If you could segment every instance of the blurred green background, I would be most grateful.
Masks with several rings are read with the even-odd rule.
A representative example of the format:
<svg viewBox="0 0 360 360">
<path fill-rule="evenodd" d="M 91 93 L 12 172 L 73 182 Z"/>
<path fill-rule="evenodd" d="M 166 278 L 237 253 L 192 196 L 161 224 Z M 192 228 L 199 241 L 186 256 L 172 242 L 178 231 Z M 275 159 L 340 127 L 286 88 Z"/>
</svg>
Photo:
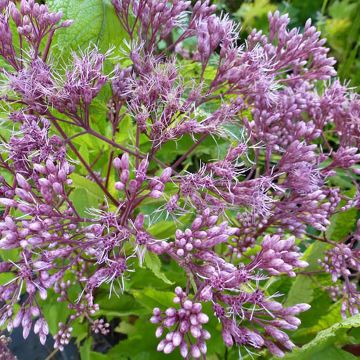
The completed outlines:
<svg viewBox="0 0 360 360">
<path fill-rule="evenodd" d="M 281 14 L 288 13 L 291 19 L 291 25 L 295 27 L 303 27 L 307 19 L 311 18 L 313 22 L 322 33 L 322 37 L 327 38 L 327 46 L 331 49 L 330 53 L 337 59 L 337 68 L 341 81 L 348 83 L 359 92 L 360 80 L 360 0 L 300 0 L 286 1 L 264 0 L 247 1 L 235 0 L 214 0 L 213 2 L 217 4 L 220 11 L 223 10 L 232 14 L 233 18 L 241 22 L 242 26 L 242 36 L 245 37 L 252 28 L 262 29 L 266 33 L 268 29 L 267 24 L 267 12 L 272 11 L 279 10 Z"/>
</svg>

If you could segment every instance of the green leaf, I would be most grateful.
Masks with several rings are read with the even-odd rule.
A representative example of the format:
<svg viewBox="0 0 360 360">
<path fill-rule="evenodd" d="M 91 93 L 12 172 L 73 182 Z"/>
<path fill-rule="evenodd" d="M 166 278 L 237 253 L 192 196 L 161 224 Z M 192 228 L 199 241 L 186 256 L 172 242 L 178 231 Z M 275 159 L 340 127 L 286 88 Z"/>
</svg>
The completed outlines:
<svg viewBox="0 0 360 360">
<path fill-rule="evenodd" d="M 243 29 L 250 25 L 254 23 L 257 18 L 265 17 L 269 11 L 274 11 L 277 7 L 273 4 L 271 4 L 269 0 L 256 0 L 252 2 L 244 2 L 239 9 L 234 15 L 242 19 L 242 23 Z"/>
<path fill-rule="evenodd" d="M 123 334 L 130 335 L 136 334 L 136 329 L 134 325 L 124 321 L 121 321 L 119 325 L 113 330 L 115 331 Z"/>
<path fill-rule="evenodd" d="M 292 353 L 287 354 L 284 359 L 290 360 L 291 359 L 297 360 L 322 359 L 317 354 L 327 350 L 328 347 L 336 343 L 346 343 L 347 339 L 346 332 L 350 329 L 360 327 L 360 313 L 359 315 L 348 318 L 341 321 L 322 331 L 320 331 L 314 339 L 300 348 L 295 349 Z M 333 358 L 326 358 L 333 360 Z M 339 353 L 340 350 L 336 352 Z"/>
<path fill-rule="evenodd" d="M 109 293 L 105 290 L 96 295 L 96 303 L 99 303 L 100 309 L 98 313 L 99 315 L 120 317 L 124 316 L 133 315 L 140 315 L 148 312 L 140 304 L 135 301 L 134 297 L 126 293 L 122 294 L 118 297 L 114 295 L 109 298 Z"/>
<path fill-rule="evenodd" d="M 329 245 L 323 242 L 317 241 L 313 243 L 312 243 L 307 249 L 304 254 L 303 259 L 309 263 L 309 266 L 305 269 L 308 271 L 314 271 L 316 270 L 320 267 L 318 263 L 318 260 L 322 258 L 326 250 L 328 249 Z"/>
<path fill-rule="evenodd" d="M 89 339 L 88 337 L 80 348 L 80 352 L 81 360 L 91 360 L 90 354 L 91 350 L 92 342 L 92 338 L 90 337 Z"/>
<path fill-rule="evenodd" d="M 79 189 L 74 189 L 74 191 L 70 194 L 69 198 L 73 203 L 76 210 L 79 214 L 81 216 L 86 217 L 87 213 L 86 214 L 86 210 L 98 204 L 98 202 L 96 198 L 89 195 L 89 194 L 86 190 L 82 188 L 77 188 Z"/>
<path fill-rule="evenodd" d="M 307 338 L 312 337 L 319 333 L 320 331 L 324 330 L 341 321 L 341 317 L 340 312 L 341 303 L 337 302 L 328 309 L 326 314 L 318 318 L 316 324 L 310 327 L 304 328 L 300 328 L 296 333 L 296 337 Z"/>
<path fill-rule="evenodd" d="M 332 216 L 330 220 L 331 223 L 328 228 L 326 232 L 327 238 L 333 241 L 340 241 L 352 232 L 356 225 L 357 217 L 357 208 L 352 208 L 344 212 L 340 212 Z"/>
<path fill-rule="evenodd" d="M 311 304 L 311 308 L 307 311 L 300 314 L 301 325 L 297 331 L 291 336 L 297 344 L 304 344 L 313 339 L 318 332 L 331 326 L 341 320 L 340 307 L 332 302 L 327 291 L 321 288 L 316 288 L 314 292 L 314 298 Z M 320 327 L 320 322 L 322 323 Z"/>
<path fill-rule="evenodd" d="M 173 221 L 160 221 L 150 227 L 149 226 L 148 232 L 154 237 L 158 239 L 164 239 L 168 237 L 173 236 L 176 230 L 176 223 Z"/>
<path fill-rule="evenodd" d="M 86 143 L 82 142 L 81 146 L 80 147 L 79 151 L 82 155 L 82 156 L 87 163 L 91 163 L 90 162 L 89 150 Z"/>
<path fill-rule="evenodd" d="M 80 188 L 86 190 L 89 195 L 96 198 L 98 200 L 103 200 L 104 198 L 104 193 L 96 183 L 88 179 L 83 176 L 73 173 L 71 176 L 72 182 L 73 180 L 73 184 L 76 188 Z"/>
<path fill-rule="evenodd" d="M 79 346 L 82 340 L 84 340 L 88 335 L 88 323 L 86 322 L 80 322 L 80 320 L 73 322 L 72 325 L 71 325 L 73 329 L 72 334 L 76 339 L 76 344 Z"/>
<path fill-rule="evenodd" d="M 161 270 L 161 261 L 159 257 L 155 254 L 148 252 L 146 252 L 144 260 L 145 265 L 154 273 L 154 275 L 163 281 L 167 284 L 173 284 L 173 282 L 169 280 L 166 276 Z"/>
<path fill-rule="evenodd" d="M 284 306 L 292 306 L 299 303 L 311 303 L 314 297 L 314 291 L 315 285 L 314 287 L 313 280 L 309 276 L 301 275 L 297 275 L 297 276 L 292 285 L 288 294 L 287 299 Z"/>
<path fill-rule="evenodd" d="M 64 15 L 64 19 L 70 19 L 75 22 L 68 28 L 59 30 L 55 38 L 59 49 L 64 53 L 81 48 L 85 48 L 92 44 L 97 45 L 101 51 L 107 51 L 110 47 L 121 45 L 125 36 L 125 33 L 118 20 L 110 0 L 50 0 L 46 2 L 53 11 L 62 11 Z"/>
<path fill-rule="evenodd" d="M 58 330 L 58 326 L 59 322 L 64 322 L 64 321 L 70 313 L 70 311 L 67 306 L 66 302 L 59 302 L 55 299 L 57 299 L 58 295 L 54 293 L 49 295 L 48 294 L 48 298 L 40 304 L 42 312 L 48 324 L 51 334 L 54 335 Z"/>
<path fill-rule="evenodd" d="M 160 352 L 157 352 L 156 347 L 160 340 L 156 338 L 154 334 L 156 328 L 157 327 L 150 323 L 148 315 L 147 317 L 142 317 L 136 320 L 134 326 L 134 333 L 126 339 L 122 340 L 107 352 L 106 355 L 109 360 L 119 360 L 124 358 L 134 360 L 176 360 L 180 359 L 179 349 L 177 349 L 171 354 L 166 355 Z"/>
<path fill-rule="evenodd" d="M 89 354 L 89 359 L 92 360 L 107 360 L 108 358 L 106 354 L 99 353 L 97 352 L 91 351 Z M 119 357 L 118 360 L 125 360 L 127 359 L 123 357 Z"/>
<path fill-rule="evenodd" d="M 320 350 L 321 351 L 316 351 L 305 358 L 300 356 L 299 358 L 294 358 L 294 360 L 348 360 L 354 360 L 358 359 L 358 358 L 348 352 L 334 346 L 330 346 Z"/>
<path fill-rule="evenodd" d="M 130 116 L 126 115 L 121 121 L 117 131 L 116 142 L 120 144 L 124 143 L 130 139 L 134 139 L 135 137 L 134 131 L 135 133 L 135 128 L 133 125 L 132 120 Z"/>
<path fill-rule="evenodd" d="M 140 290 L 132 290 L 132 293 L 138 303 L 139 303 L 151 311 L 152 311 L 154 307 L 161 307 L 161 308 L 173 306 L 173 302 L 172 301 L 174 297 L 174 293 L 165 291 L 159 291 L 153 288 L 148 287 Z"/>
<path fill-rule="evenodd" d="M 94 153 L 98 153 L 102 150 L 107 151 L 109 147 L 108 144 L 97 138 L 89 134 L 84 134 L 84 135 L 76 137 L 71 141 L 78 146 L 81 154 L 84 158 L 86 156 L 86 152 L 88 152 L 91 148 L 91 150 L 95 150 Z M 74 129 L 70 125 L 67 127 L 64 126 L 68 124 L 63 125 L 65 129 L 69 132 Z M 95 101 L 99 98 L 97 96 L 94 101 Z M 75 132 L 73 135 L 77 134 L 79 132 Z M 95 114 L 92 111 L 91 115 Z M 105 121 L 104 124 L 106 124 Z"/>
<path fill-rule="evenodd" d="M 285 305 L 290 306 L 294 305 L 298 303 L 311 303 L 314 298 L 314 290 L 321 285 L 313 280 L 313 278 L 308 276 L 299 274 L 293 282 L 288 294 L 287 299 Z M 305 269 L 308 271 L 312 271 L 317 270 L 319 266 L 318 261 L 323 255 L 328 245 L 324 243 L 317 241 L 308 247 L 304 254 L 303 259 L 309 263 L 309 266 Z"/>
<path fill-rule="evenodd" d="M 6 250 L 0 249 L 0 260 L 8 261 L 10 260 L 14 262 L 17 262 L 19 257 L 19 249 L 12 249 Z"/>
</svg>

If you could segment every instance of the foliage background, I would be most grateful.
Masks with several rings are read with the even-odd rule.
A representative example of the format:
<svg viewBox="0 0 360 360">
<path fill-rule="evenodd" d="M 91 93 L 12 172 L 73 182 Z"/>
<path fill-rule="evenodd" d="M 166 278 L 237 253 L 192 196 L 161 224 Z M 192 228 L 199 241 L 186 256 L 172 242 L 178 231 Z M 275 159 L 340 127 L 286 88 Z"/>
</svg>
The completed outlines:
<svg viewBox="0 0 360 360">
<path fill-rule="evenodd" d="M 107 338 L 92 337 L 85 323 L 80 322 L 74 327 L 75 343 L 79 346 L 81 360 L 122 359 L 140 360 L 179 359 L 177 352 L 169 356 L 156 352 L 157 340 L 154 335 L 155 328 L 148 320 L 153 307 L 158 306 L 162 308 L 170 306 L 172 302 L 174 283 L 181 285 L 178 274 L 182 272 L 173 262 L 147 254 L 144 268 L 138 268 L 128 281 L 125 293 L 120 297 L 113 296 L 109 300 L 107 289 L 97 292 L 97 299 L 103 316 L 111 323 L 113 330 Z M 302 27 L 307 18 L 311 18 L 328 40 L 332 55 L 338 60 L 337 68 L 342 82 L 348 82 L 359 90 L 360 78 L 360 0 L 308 0 L 280 1 L 258 0 L 245 2 L 237 0 L 216 0 L 219 12 L 224 11 L 242 24 L 240 37 L 242 41 L 251 28 L 267 30 L 267 12 L 278 9 L 282 13 L 288 12 L 292 21 L 291 26 Z M 283 300 L 287 306 L 301 302 L 311 303 L 312 308 L 302 316 L 302 325 L 291 337 L 300 348 L 285 357 L 290 360 L 354 360 L 358 358 L 347 350 L 357 351 L 356 345 L 360 343 L 360 316 L 342 320 L 339 311 L 340 303 L 332 303 L 324 288 L 331 283 L 328 276 L 299 275 L 295 281 L 284 277 L 271 284 L 272 289 L 288 294 Z M 103 52 L 110 46 L 115 46 L 115 55 L 123 43 L 123 35 L 116 19 L 109 0 L 50 0 L 46 2 L 51 8 L 64 11 L 65 18 L 75 19 L 73 27 L 57 33 L 55 59 L 57 52 L 61 55 L 56 61 L 63 61 L 71 49 L 78 49 L 95 42 Z M 208 360 L 239 359 L 239 350 L 226 350 L 220 336 L 220 326 L 214 319 L 206 326 L 212 335 L 208 351 Z M 354 228 L 359 215 L 353 210 L 333 217 L 327 236 L 333 241 L 340 240 Z M 84 209 L 97 203 L 100 194 L 90 181 L 81 176 L 73 177 L 74 182 L 83 187 L 74 193 L 72 200 Z M 56 303 L 56 295 L 48 299 L 44 306 L 51 331 L 55 331 L 57 323 L 63 319 L 67 311 L 63 304 Z M 305 252 L 305 259 L 311 264 L 307 271 L 316 273 L 318 269 L 317 260 L 322 257 L 326 244 L 315 243 Z M 189 146 L 186 139 L 180 142 L 177 149 L 164 149 L 161 160 L 171 162 Z M 153 229 L 153 234 L 161 239 L 173 234 L 176 225 L 165 220 L 161 225 Z M 98 144 L 89 142 L 85 136 L 78 144 L 88 156 L 90 162 Z M 355 191 L 354 185 L 339 173 L 334 181 L 350 193 Z M 197 156 L 212 157 L 210 145 L 206 142 L 197 149 Z M 101 117 L 106 110 L 106 105 L 98 101 L 94 110 Z M 131 136 L 129 122 L 124 121 L 124 130 L 119 136 Z M 262 360 L 271 358 L 267 353 L 259 353 L 257 359 Z M 243 359 L 250 359 L 246 352 L 242 351 Z M 64 358 L 59 353 L 54 358 Z M 191 67 L 189 74 L 197 70 Z M 149 210 L 155 207 L 149 202 Z M 16 349 L 16 342 L 11 347 Z M 210 307 L 206 311 L 212 313 Z"/>
</svg>

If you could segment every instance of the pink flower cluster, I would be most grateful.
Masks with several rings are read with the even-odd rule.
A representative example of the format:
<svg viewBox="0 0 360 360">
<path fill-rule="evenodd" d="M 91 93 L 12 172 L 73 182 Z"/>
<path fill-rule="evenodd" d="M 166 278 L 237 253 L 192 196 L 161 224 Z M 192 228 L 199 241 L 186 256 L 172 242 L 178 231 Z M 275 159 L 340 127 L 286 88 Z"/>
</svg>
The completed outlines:
<svg viewBox="0 0 360 360">
<path fill-rule="evenodd" d="M 181 0 L 113 0 L 114 10 L 130 39 L 129 67 L 115 65 L 109 74 L 104 71 L 110 53 L 100 54 L 96 48 L 72 55 L 65 72 L 57 72 L 49 60 L 56 30 L 72 25 L 70 21 L 31 0 L 0 1 L 0 55 L 6 66 L 0 68 L 0 76 L 6 90 L 0 97 L 9 110 L 7 122 L 13 130 L 8 137 L 1 135 L 0 175 L 0 250 L 17 249 L 18 260 L 1 259 L 0 272 L 11 275 L 8 282 L 0 285 L 0 325 L 7 324 L 8 331 L 22 324 L 25 339 L 33 329 L 45 344 L 49 329 L 40 305 L 50 292 L 58 294 L 58 301 L 66 303 L 72 315 L 60 322 L 54 345 L 61 350 L 70 342 L 73 322 L 86 317 L 93 332 L 106 334 L 110 325 L 103 319 L 97 319 L 96 289 L 102 287 L 118 295 L 127 289 L 126 280 L 136 268 L 136 256 L 142 266 L 146 252 L 175 261 L 183 270 L 188 286 L 184 289 L 176 287 L 175 307 L 154 310 L 151 322 L 157 324 L 156 337 L 164 336 L 157 349 L 169 354 L 178 347 L 183 358 L 199 358 L 206 355 L 210 332 L 205 328 L 211 314 L 204 313 L 205 306 L 211 305 L 214 317 L 221 323 L 224 345 L 268 350 L 277 357 L 295 346 L 285 331 L 297 329 L 300 324 L 298 315 L 310 307 L 307 303 L 285 307 L 263 287 L 263 280 L 277 276 L 293 276 L 307 265 L 297 244 L 308 245 L 311 240 L 327 242 L 329 249 L 321 265 L 343 289 L 343 316 L 357 314 L 360 304 L 356 281 L 359 273 L 359 230 L 336 244 L 324 234 L 334 214 L 360 205 L 359 194 L 351 198 L 330 181 L 339 168 L 353 178 L 360 172 L 355 166 L 360 160 L 360 99 L 335 80 L 334 59 L 328 56 L 324 41 L 308 20 L 303 31 L 288 28 L 288 15 L 269 14 L 269 35 L 253 30 L 244 44 L 239 45 L 237 25 L 227 16 L 216 16 L 216 7 L 207 0 L 194 3 Z M 77 187 L 71 177 L 85 173 L 85 180 L 102 192 L 103 198 L 96 207 L 81 213 L 71 194 Z M 110 148 L 105 171 L 96 164 L 105 155 L 99 152 L 92 164 L 73 140 L 83 134 Z M 98 127 L 91 115 L 95 101 L 104 87 L 109 92 L 107 122 Z M 174 146 L 183 138 L 193 139 L 193 144 L 171 163 L 164 163 L 158 156 L 167 144 Z M 151 235 L 150 226 L 171 216 L 178 229 L 166 239 Z M 198 161 L 194 154 L 211 137 L 221 143 L 217 158 Z M 116 136 L 125 118 L 130 120 L 135 133 L 124 142 L 117 141 Z M 182 67 L 185 62 L 199 69 L 197 78 L 189 78 Z M 149 212 L 143 204 L 156 203 L 157 210 Z M 190 48 L 185 39 L 194 38 L 196 45 Z M 329 134 L 339 142 L 334 145 L 326 140 Z M 14 37 L 21 37 L 20 49 L 14 45 Z"/>
</svg>

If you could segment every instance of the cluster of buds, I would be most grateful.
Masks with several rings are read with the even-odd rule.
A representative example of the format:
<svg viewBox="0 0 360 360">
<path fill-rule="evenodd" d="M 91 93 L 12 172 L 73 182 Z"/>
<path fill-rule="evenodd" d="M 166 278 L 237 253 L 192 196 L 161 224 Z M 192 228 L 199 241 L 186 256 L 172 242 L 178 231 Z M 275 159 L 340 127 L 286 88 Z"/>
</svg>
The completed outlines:
<svg viewBox="0 0 360 360">
<path fill-rule="evenodd" d="M 113 166 L 118 171 L 119 181 L 114 184 L 117 191 L 126 191 L 130 196 L 134 196 L 143 186 L 146 180 L 148 180 L 149 197 L 157 199 L 162 196 L 165 188 L 165 184 L 171 180 L 172 170 L 170 167 L 164 169 L 159 177 L 156 176 L 151 178 L 147 177 L 147 170 L 149 165 L 149 161 L 146 158 L 141 161 L 134 171 L 134 178 L 131 177 L 129 157 L 127 153 L 124 153 L 121 158 L 117 157 L 113 160 Z"/>
<path fill-rule="evenodd" d="M 290 237 L 287 239 L 281 240 L 280 235 L 266 235 L 261 243 L 262 249 L 258 255 L 256 260 L 258 268 L 266 270 L 271 275 L 278 275 L 285 272 L 288 276 L 295 277 L 294 268 L 303 268 L 308 266 L 308 263 L 298 258 L 302 255 L 299 252 L 299 248 L 295 246 L 295 237 Z"/>
<path fill-rule="evenodd" d="M 311 60 L 311 66 L 305 75 L 305 79 L 319 79 L 326 80 L 337 74 L 333 67 L 336 59 L 327 57 L 328 49 L 323 47 L 326 41 L 325 39 L 320 39 L 320 34 L 312 24 L 310 19 L 306 22 L 303 35 L 296 31 L 288 31 L 287 27 L 290 21 L 289 15 L 281 15 L 277 10 L 274 14 L 269 14 L 269 40 L 274 41 L 279 40 L 277 46 L 270 46 L 266 47 L 269 56 L 274 55 L 277 63 L 277 68 L 291 68 L 302 64 L 307 65 L 310 53 L 313 57 Z M 281 51 L 281 49 L 286 49 L 286 51 Z"/>
<path fill-rule="evenodd" d="M 104 321 L 104 319 L 96 319 L 92 324 L 91 328 L 94 333 L 97 334 L 107 335 L 110 331 L 109 329 L 110 325 L 110 324 Z"/>
<path fill-rule="evenodd" d="M 55 293 L 59 294 L 59 296 L 57 299 L 58 302 L 61 302 L 66 300 L 67 293 L 67 289 L 71 286 L 71 281 L 69 280 L 65 281 L 67 282 L 63 281 L 55 283 L 54 288 Z"/>
<path fill-rule="evenodd" d="M 12 249 L 18 247 L 21 237 L 21 232 L 19 232 L 15 222 L 13 218 L 7 215 L 4 220 L 0 224 L 0 233 L 2 237 L 0 241 L 0 245 L 2 249 Z M 4 198 L 0 200 L 1 205 L 9 206 L 18 205 L 14 200 L 6 199 L 8 198 Z"/>
<path fill-rule="evenodd" d="M 190 229 L 186 229 L 184 232 L 178 229 L 175 234 L 176 238 L 174 244 L 176 254 L 180 257 L 185 257 L 190 253 L 191 253 L 194 248 L 200 248 L 202 241 L 201 243 L 201 238 L 199 238 L 199 234 L 197 234 L 197 238 L 194 239 L 194 235 Z"/>
<path fill-rule="evenodd" d="M 152 0 L 151 1 L 141 0 L 137 2 L 131 1 L 111 0 L 120 21 L 125 29 L 133 36 L 133 31 L 127 15 L 133 14 L 136 19 L 139 23 L 140 30 L 139 33 L 142 41 L 146 42 L 146 47 L 149 51 L 158 41 L 167 37 L 175 27 L 180 27 L 183 23 L 186 9 L 187 11 L 191 4 L 190 1 L 177 0 L 172 2 L 165 0 L 158 1 Z"/>
<path fill-rule="evenodd" d="M 2 12 L 3 8 L 0 6 L 0 54 L 3 58 L 7 60 L 7 62 L 15 68 L 17 68 L 17 64 L 16 55 L 15 49 L 13 45 L 13 38 L 9 23 L 8 17 Z"/>
<path fill-rule="evenodd" d="M 23 336 L 26 340 L 30 332 L 32 325 L 32 317 L 38 316 L 40 314 L 39 309 L 36 306 L 25 308 L 20 309 L 14 318 L 11 325 L 15 328 L 22 325 L 23 331 Z M 46 341 L 46 338 L 49 332 L 48 325 L 44 318 L 40 317 L 35 323 L 34 328 L 34 333 L 39 334 L 40 342 L 44 345 Z"/>
<path fill-rule="evenodd" d="M 75 168 L 66 162 L 57 166 L 51 160 L 47 160 L 45 166 L 38 164 L 34 164 L 34 170 L 43 176 L 38 178 L 37 182 L 39 191 L 45 200 L 50 203 L 55 195 L 56 196 L 63 195 L 65 192 L 65 185 L 71 185 L 71 181 L 68 177 Z M 17 176 L 18 183 L 23 190 L 30 190 L 29 185 L 26 189 L 26 180 L 19 182 L 20 177 Z M 16 195 L 20 197 L 20 193 Z M 23 200 L 26 201 L 25 197 Z M 29 197 L 27 201 L 29 202 Z"/>
<path fill-rule="evenodd" d="M 360 162 L 360 154 L 358 154 L 358 148 L 356 147 L 340 147 L 337 151 L 332 154 L 332 163 L 326 168 L 328 169 L 343 168 L 345 169 L 353 167 L 355 165 Z M 354 168 L 354 172 L 357 173 L 359 171 Z"/>
<path fill-rule="evenodd" d="M 151 322 L 159 325 L 156 331 L 156 337 L 162 337 L 164 329 L 168 329 L 165 339 L 161 340 L 158 346 L 158 351 L 162 351 L 166 354 L 170 353 L 177 347 L 179 347 L 181 356 L 186 359 L 190 353 L 193 358 L 198 359 L 207 352 L 206 342 L 210 337 L 210 333 L 202 327 L 209 321 L 208 316 L 202 312 L 202 304 L 191 301 L 180 287 L 176 287 L 175 292 L 176 296 L 173 303 L 181 305 L 179 309 L 173 308 L 168 308 L 163 312 L 158 308 L 153 309 L 153 316 Z"/>
<path fill-rule="evenodd" d="M 323 265 L 326 271 L 330 273 L 332 277 L 333 282 L 336 282 L 339 278 L 343 276 L 348 277 L 352 274 L 351 270 L 358 272 L 360 271 L 360 266 L 359 257 L 360 253 L 358 249 L 352 249 L 348 245 L 342 244 L 338 244 L 332 249 L 327 252 L 325 258 L 324 256 L 324 261 L 319 260 Z"/>
<path fill-rule="evenodd" d="M 297 315 L 309 309 L 311 305 L 305 304 L 298 304 L 291 307 L 285 308 L 278 302 L 266 298 L 263 292 L 258 289 L 251 294 L 241 293 L 235 298 L 224 295 L 219 298 L 228 306 L 228 315 L 222 306 L 217 303 L 214 306 L 215 315 L 217 316 L 222 324 L 222 334 L 224 342 L 229 348 L 235 344 L 239 346 L 251 346 L 258 349 L 265 346 L 273 355 L 280 357 L 285 355 L 279 345 L 285 349 L 292 350 L 295 346 L 291 341 L 288 335 L 284 330 L 296 330 L 301 322 L 297 317 Z M 249 326 L 240 326 L 231 316 L 240 314 L 243 324 L 248 320 Z M 264 321 L 264 317 L 271 315 L 267 321 Z M 250 308 L 254 309 L 252 311 L 246 310 Z M 261 330 L 255 326 L 260 326 Z"/>
<path fill-rule="evenodd" d="M 330 296 L 334 299 L 342 298 L 342 302 L 341 313 L 344 318 L 348 312 L 352 316 L 353 316 L 359 313 L 360 303 L 360 293 L 357 286 L 356 278 L 360 272 L 360 264 L 359 260 L 360 252 L 358 248 L 353 248 L 353 244 L 337 244 L 332 249 L 327 251 L 323 260 L 319 260 L 319 262 L 323 267 L 331 276 L 334 283 L 338 282 L 340 278 L 345 280 L 344 285 L 333 286 L 329 288 Z"/>
<path fill-rule="evenodd" d="M 58 325 L 59 330 L 58 331 L 54 336 L 54 342 L 55 340 L 54 347 L 56 349 L 60 349 L 58 350 L 63 351 L 65 346 L 69 344 L 71 339 L 71 333 L 73 329 L 72 327 L 68 327 L 67 325 L 60 322 Z"/>
<path fill-rule="evenodd" d="M 24 214 L 29 214 L 49 217 L 44 220 L 35 218 L 21 221 L 12 219 L 9 215 L 0 224 L 0 230 L 3 237 L 1 241 L 2 248 L 9 249 L 21 246 L 24 248 L 30 244 L 35 245 L 57 239 L 56 233 L 49 232 L 50 228 L 59 228 L 60 224 L 55 224 L 51 216 L 57 215 L 52 206 L 57 200 L 59 196 L 66 196 L 65 186 L 70 184 L 71 180 L 67 177 L 74 168 L 65 163 L 57 166 L 49 159 L 44 166 L 39 164 L 34 164 L 34 174 L 33 179 L 26 179 L 20 173 L 16 174 L 16 180 L 18 187 L 15 188 L 15 195 L 19 198 L 17 200 L 6 198 L 1 198 L 0 203 L 7 207 L 16 208 Z M 64 214 L 69 216 L 73 214 L 73 209 L 69 208 Z M 38 197 L 40 193 L 43 202 L 39 204 Z M 18 225 L 16 224 L 22 223 L 22 230 Z M 70 230 L 73 225 L 68 225 Z"/>
<path fill-rule="evenodd" d="M 285 201 L 278 205 L 275 213 L 283 227 L 292 231 L 296 229 L 294 235 L 301 236 L 305 231 L 304 224 L 307 224 L 320 231 L 325 231 L 330 223 L 329 219 L 332 214 L 330 210 L 334 208 L 327 198 L 327 195 L 325 191 L 320 189 L 305 195 L 294 194 Z M 286 218 L 285 213 L 289 214 Z"/>
<path fill-rule="evenodd" d="M 119 181 L 115 183 L 115 188 L 119 191 L 126 191 L 132 196 L 137 193 L 147 179 L 146 175 L 149 164 L 148 159 L 143 159 L 138 166 L 134 172 L 135 174 L 135 178 L 130 180 L 130 165 L 128 153 L 124 153 L 121 158 L 116 157 L 113 161 L 113 166 L 118 172 L 119 177 Z"/>
<path fill-rule="evenodd" d="M 200 19 L 198 24 L 196 28 L 197 32 L 199 61 L 200 60 L 202 64 L 205 68 L 208 61 L 211 55 L 218 47 L 221 43 L 221 55 L 224 55 L 225 52 L 229 50 L 229 48 L 236 38 L 237 31 L 237 27 L 234 22 L 230 21 L 226 16 L 222 19 L 214 15 L 212 15 L 204 19 Z"/>
<path fill-rule="evenodd" d="M 33 0 L 21 0 L 19 9 L 15 3 L 6 1 L 0 8 L 0 53 L 8 62 L 13 68 L 19 70 L 20 68 L 21 59 L 18 59 L 12 41 L 13 35 L 10 29 L 9 20 L 9 15 L 15 24 L 17 32 L 21 38 L 24 37 L 32 48 L 32 55 L 35 60 L 39 56 L 40 46 L 44 38 L 49 37 L 51 39 L 55 31 L 59 28 L 64 28 L 71 25 L 73 21 L 69 20 L 61 22 L 62 14 L 61 12 L 54 13 L 49 11 L 47 5 L 37 3 Z M 47 56 L 49 50 L 48 48 L 43 55 L 44 60 Z M 6 8 L 5 14 L 1 11 Z"/>
<path fill-rule="evenodd" d="M 35 334 L 39 334 L 40 342 L 44 345 L 46 341 L 47 335 L 49 334 L 49 330 L 48 325 L 44 318 L 39 318 L 35 323 L 34 328 L 34 332 Z"/>
<path fill-rule="evenodd" d="M 175 241 L 171 245 L 174 252 L 181 258 L 185 258 L 195 250 L 199 251 L 205 249 L 209 249 L 214 247 L 218 244 L 227 242 L 230 236 L 234 235 L 237 229 L 235 228 L 229 227 L 228 222 L 224 221 L 218 225 L 219 216 L 215 215 L 211 215 L 211 210 L 208 208 L 204 210 L 202 215 L 196 217 L 192 224 L 191 229 L 187 229 L 184 231 L 177 229 L 175 235 Z"/>
<path fill-rule="evenodd" d="M 29 42 L 35 44 L 33 45 L 39 44 L 39 40 L 41 40 L 40 34 L 44 37 L 50 33 L 48 32 L 55 30 L 56 26 L 63 27 L 71 26 L 72 21 L 66 21 L 59 24 L 63 14 L 61 12 L 55 13 L 51 13 L 46 5 L 37 3 L 33 0 L 22 0 L 20 6 L 20 12 L 13 3 L 10 7 L 10 13 L 15 23 L 16 23 L 19 34 L 24 36 Z"/>
</svg>

